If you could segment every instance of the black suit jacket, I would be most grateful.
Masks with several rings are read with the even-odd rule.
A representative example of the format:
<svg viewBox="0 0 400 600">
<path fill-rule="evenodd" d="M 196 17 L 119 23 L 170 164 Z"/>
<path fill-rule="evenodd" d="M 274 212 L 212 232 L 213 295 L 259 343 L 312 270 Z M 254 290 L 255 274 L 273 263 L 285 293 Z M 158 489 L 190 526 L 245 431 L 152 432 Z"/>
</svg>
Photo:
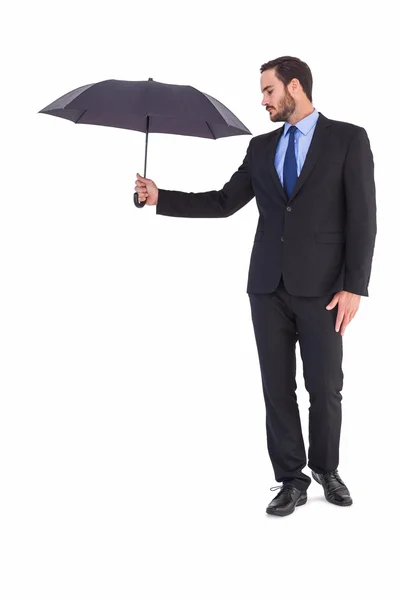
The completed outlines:
<svg viewBox="0 0 400 600">
<path fill-rule="evenodd" d="M 277 288 L 282 272 L 286 288 L 290 294 L 302 296 L 322 296 L 344 290 L 367 297 L 377 228 L 373 154 L 365 128 L 356 125 L 329 119 L 320 112 L 306 158 L 292 194 L 288 199 L 274 165 L 276 147 L 285 127 L 252 138 L 242 164 L 221 190 L 195 193 L 160 189 L 155 213 L 166 216 L 207 218 L 228 217 L 243 207 L 255 196 L 259 212 L 259 217 L 252 250 L 247 285 L 247 293 L 270 293 Z"/>
</svg>

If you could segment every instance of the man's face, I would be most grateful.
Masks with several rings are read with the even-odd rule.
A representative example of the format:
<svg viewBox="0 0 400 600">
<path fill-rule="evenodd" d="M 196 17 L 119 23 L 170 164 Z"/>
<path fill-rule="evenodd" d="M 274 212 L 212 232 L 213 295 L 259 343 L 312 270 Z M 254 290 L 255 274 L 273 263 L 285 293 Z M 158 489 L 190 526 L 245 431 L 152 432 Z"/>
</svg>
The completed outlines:
<svg viewBox="0 0 400 600">
<path fill-rule="evenodd" d="M 294 99 L 283 83 L 275 75 L 275 69 L 265 70 L 261 75 L 261 91 L 263 95 L 262 104 L 268 111 L 270 116 L 270 120 L 274 122 L 287 121 L 297 107 Z"/>
</svg>

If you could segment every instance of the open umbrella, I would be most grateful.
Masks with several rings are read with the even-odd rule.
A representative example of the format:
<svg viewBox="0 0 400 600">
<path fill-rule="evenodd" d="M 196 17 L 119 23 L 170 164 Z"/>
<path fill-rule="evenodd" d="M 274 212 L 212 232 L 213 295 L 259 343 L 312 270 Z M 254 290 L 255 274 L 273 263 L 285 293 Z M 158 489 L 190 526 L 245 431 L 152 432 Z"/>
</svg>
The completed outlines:
<svg viewBox="0 0 400 600">
<path fill-rule="evenodd" d="M 79 87 L 62 96 L 38 112 L 70 120 L 77 124 L 90 124 L 130 129 L 146 133 L 144 175 L 146 177 L 148 133 L 166 133 L 214 139 L 231 136 L 251 134 L 241 121 L 223 104 L 211 96 L 191 86 L 160 83 L 149 77 L 148 81 L 107 80 Z M 145 205 L 147 201 L 139 202 L 137 192 L 134 192 L 134 203 L 139 209 Z"/>
</svg>

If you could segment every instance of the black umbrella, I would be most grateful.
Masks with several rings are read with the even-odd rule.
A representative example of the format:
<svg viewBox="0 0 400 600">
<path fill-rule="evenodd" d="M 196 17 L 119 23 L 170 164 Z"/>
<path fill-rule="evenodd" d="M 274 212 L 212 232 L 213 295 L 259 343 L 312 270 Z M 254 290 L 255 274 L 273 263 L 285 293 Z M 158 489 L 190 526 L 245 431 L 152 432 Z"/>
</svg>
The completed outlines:
<svg viewBox="0 0 400 600">
<path fill-rule="evenodd" d="M 70 120 L 77 124 L 91 124 L 136 130 L 146 133 L 144 177 L 146 177 L 148 133 L 167 133 L 214 139 L 251 133 L 227 107 L 211 96 L 202 92 L 191 86 L 160 83 L 149 77 L 148 81 L 126 81 L 113 79 L 83 86 L 69 92 L 39 111 L 40 112 Z M 134 192 L 134 203 L 139 209 L 147 203 L 138 201 L 138 193 Z"/>
</svg>

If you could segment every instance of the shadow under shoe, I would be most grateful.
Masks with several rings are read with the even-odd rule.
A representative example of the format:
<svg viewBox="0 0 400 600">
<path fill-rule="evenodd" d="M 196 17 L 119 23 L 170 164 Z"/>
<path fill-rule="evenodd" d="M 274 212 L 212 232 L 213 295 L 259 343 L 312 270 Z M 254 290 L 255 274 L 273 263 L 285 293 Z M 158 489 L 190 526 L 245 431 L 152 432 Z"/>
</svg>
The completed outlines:
<svg viewBox="0 0 400 600">
<path fill-rule="evenodd" d="M 316 481 L 323 486 L 325 498 L 330 502 L 339 506 L 350 506 L 353 502 L 348 489 L 339 475 L 337 469 L 333 471 L 321 474 L 312 471 L 312 475 L 315 481 Z"/>
<path fill-rule="evenodd" d="M 295 508 L 306 503 L 307 501 L 307 491 L 303 491 L 296 488 L 291 484 L 285 482 L 280 486 L 275 486 L 270 488 L 271 492 L 280 488 L 280 490 L 274 499 L 269 504 L 266 510 L 267 514 L 279 516 L 286 516 L 294 512 Z"/>
</svg>

